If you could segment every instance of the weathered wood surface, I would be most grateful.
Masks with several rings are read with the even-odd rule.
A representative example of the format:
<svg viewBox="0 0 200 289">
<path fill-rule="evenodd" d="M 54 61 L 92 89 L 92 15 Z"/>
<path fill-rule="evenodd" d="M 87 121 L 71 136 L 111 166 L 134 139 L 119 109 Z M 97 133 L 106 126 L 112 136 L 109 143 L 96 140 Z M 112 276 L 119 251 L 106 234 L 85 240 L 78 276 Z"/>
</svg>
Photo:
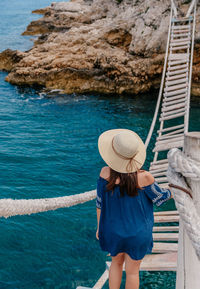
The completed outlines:
<svg viewBox="0 0 200 289">
<path fill-rule="evenodd" d="M 179 226 L 163 226 L 155 227 L 154 225 L 153 230 L 153 232 L 175 232 L 179 231 Z"/>
<path fill-rule="evenodd" d="M 146 255 L 143 260 L 141 264 L 140 271 L 176 271 L 177 265 L 177 253 L 175 252 L 171 253 L 166 253 L 160 254 Z M 112 262 L 106 262 L 107 269 L 109 270 L 111 263 Z M 125 270 L 125 266 L 123 266 L 123 270 Z"/>
</svg>

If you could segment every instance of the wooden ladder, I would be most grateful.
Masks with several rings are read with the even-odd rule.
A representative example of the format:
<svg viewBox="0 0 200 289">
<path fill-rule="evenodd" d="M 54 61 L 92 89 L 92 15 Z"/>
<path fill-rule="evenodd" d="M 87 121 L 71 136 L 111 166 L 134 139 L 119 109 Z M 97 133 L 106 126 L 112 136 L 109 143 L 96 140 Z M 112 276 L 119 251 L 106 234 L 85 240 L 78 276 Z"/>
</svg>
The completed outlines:
<svg viewBox="0 0 200 289">
<path fill-rule="evenodd" d="M 172 148 L 183 148 L 184 138 L 184 133 L 188 131 L 190 99 L 191 81 L 192 70 L 193 52 L 194 39 L 195 21 L 194 15 L 186 18 L 172 18 L 170 24 L 169 33 L 170 35 L 166 53 L 167 57 L 167 63 L 164 75 L 164 79 L 162 91 L 162 100 L 160 116 L 159 120 L 160 124 L 160 128 L 157 132 L 156 142 L 153 150 L 154 154 L 154 158 L 150 165 L 150 173 L 154 176 L 156 181 L 162 186 L 167 186 L 167 170 L 168 166 L 167 151 Z"/>
</svg>

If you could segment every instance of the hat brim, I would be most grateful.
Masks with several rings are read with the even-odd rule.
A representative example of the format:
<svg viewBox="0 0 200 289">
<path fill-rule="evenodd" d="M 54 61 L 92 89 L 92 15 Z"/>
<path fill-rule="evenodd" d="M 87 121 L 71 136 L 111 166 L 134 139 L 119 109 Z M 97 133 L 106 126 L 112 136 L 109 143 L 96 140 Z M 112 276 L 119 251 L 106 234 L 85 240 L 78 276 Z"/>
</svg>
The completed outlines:
<svg viewBox="0 0 200 289">
<path fill-rule="evenodd" d="M 144 144 L 141 138 L 134 132 L 130 130 L 126 129 L 114 129 L 112 130 L 108 130 L 101 134 L 98 140 L 98 146 L 99 152 L 102 158 L 106 163 L 109 167 L 118 172 L 122 173 L 126 173 L 135 172 L 140 169 L 143 165 L 145 161 L 146 157 L 146 149 Z M 130 161 L 123 158 L 122 158 L 118 155 L 117 155 L 113 149 L 112 144 L 113 137 L 119 133 L 124 132 L 126 131 L 131 132 L 137 139 L 139 143 L 138 150 L 137 154 L 134 157 L 132 163 L 132 169 L 128 171 L 127 170 L 127 166 L 129 162 Z"/>
</svg>

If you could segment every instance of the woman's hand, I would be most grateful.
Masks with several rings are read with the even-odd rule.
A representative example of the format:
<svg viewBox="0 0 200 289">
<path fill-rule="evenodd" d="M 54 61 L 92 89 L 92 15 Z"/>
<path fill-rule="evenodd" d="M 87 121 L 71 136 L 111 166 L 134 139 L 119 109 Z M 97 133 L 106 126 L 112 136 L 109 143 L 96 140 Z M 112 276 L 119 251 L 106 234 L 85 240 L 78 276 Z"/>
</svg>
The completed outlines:
<svg viewBox="0 0 200 289">
<path fill-rule="evenodd" d="M 99 232 L 97 228 L 96 235 L 96 239 L 99 240 Z"/>
</svg>

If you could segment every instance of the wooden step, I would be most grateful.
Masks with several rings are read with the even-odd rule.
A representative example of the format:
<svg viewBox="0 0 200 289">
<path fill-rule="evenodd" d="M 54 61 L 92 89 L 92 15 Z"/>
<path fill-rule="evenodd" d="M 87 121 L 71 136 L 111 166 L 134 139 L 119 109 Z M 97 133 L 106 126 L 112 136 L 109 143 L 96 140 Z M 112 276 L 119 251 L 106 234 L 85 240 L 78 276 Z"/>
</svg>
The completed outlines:
<svg viewBox="0 0 200 289">
<path fill-rule="evenodd" d="M 154 223 L 169 223 L 174 222 L 172 223 L 176 222 L 179 222 L 179 216 L 177 215 L 171 215 L 167 216 L 154 216 Z"/>
<path fill-rule="evenodd" d="M 187 88 L 183 88 L 185 89 L 179 89 L 175 91 L 169 92 L 164 93 L 163 96 L 169 97 L 167 96 L 173 96 L 183 94 L 187 92 Z"/>
<path fill-rule="evenodd" d="M 181 59 L 183 60 L 171 61 L 168 62 L 168 67 L 172 67 L 171 66 L 180 64 L 184 63 L 188 63 L 189 61 L 185 59 Z"/>
<path fill-rule="evenodd" d="M 182 100 L 180 99 L 184 100 L 187 96 L 189 94 L 185 93 L 183 94 L 182 94 L 174 96 L 168 96 L 163 98 L 163 101 L 167 103 L 168 102 L 170 102 L 176 100 Z"/>
<path fill-rule="evenodd" d="M 175 139 L 180 137 L 181 135 L 182 139 L 184 137 L 184 133 L 178 133 L 180 134 L 167 135 L 163 135 L 159 137 L 158 136 L 156 140 L 158 141 L 167 140 L 169 140 L 175 138 Z"/>
<path fill-rule="evenodd" d="M 159 118 L 160 123 L 162 121 L 163 121 L 177 118 L 182 117 L 186 114 L 185 113 L 186 112 L 181 113 L 174 115 L 163 117 Z"/>
<path fill-rule="evenodd" d="M 184 29 L 189 29 L 190 27 L 190 25 L 177 25 L 173 26 L 174 31 L 175 30 Z"/>
<path fill-rule="evenodd" d="M 189 43 L 191 39 L 189 38 L 191 37 L 184 37 L 186 38 L 176 39 L 171 39 L 171 42 L 174 43 L 188 42 L 189 40 Z M 188 53 L 180 53 L 180 56 L 182 54 L 182 57 L 185 56 L 183 57 L 189 59 L 189 54 Z M 179 55 L 178 52 L 177 54 Z M 176 55 L 175 53 L 174 55 Z"/>
<path fill-rule="evenodd" d="M 171 131 L 163 134 L 160 136 L 159 135 L 157 139 L 160 139 L 158 138 L 166 136 L 175 135 L 180 133 L 184 133 L 184 128 L 179 128 L 181 129 Z"/>
<path fill-rule="evenodd" d="M 159 183 L 161 182 L 164 183 L 162 182 L 167 182 L 168 181 L 167 177 L 159 177 L 155 178 L 155 181 Z"/>
<path fill-rule="evenodd" d="M 189 59 L 189 54 L 187 53 L 171 53 L 170 55 L 169 53 L 168 59 L 171 60 L 185 59 Z"/>
<path fill-rule="evenodd" d="M 178 241 L 178 233 L 153 233 L 153 240 L 156 241 Z"/>
<path fill-rule="evenodd" d="M 173 215 L 179 215 L 178 211 L 176 210 L 171 210 L 169 211 L 156 211 L 154 212 L 154 216 L 158 216 Z"/>
<path fill-rule="evenodd" d="M 190 44 L 190 41 L 184 41 L 178 42 L 178 43 L 173 40 L 172 40 L 170 44 L 170 47 L 180 46 L 184 45 L 183 46 Z"/>
<path fill-rule="evenodd" d="M 176 271 L 177 265 L 177 253 L 175 252 L 170 253 L 156 254 L 146 255 L 142 261 L 140 268 L 140 271 Z M 106 269 L 109 270 L 111 265 L 111 262 L 106 262 Z M 125 269 L 125 264 L 124 262 L 123 269 L 124 271 Z"/>
<path fill-rule="evenodd" d="M 155 162 L 151 162 L 151 165 L 155 165 L 154 164 L 156 165 L 159 164 L 163 164 L 168 163 L 168 159 L 160 159 L 162 160 L 158 160 Z M 159 132 L 158 130 L 157 132 Z"/>
<path fill-rule="evenodd" d="M 179 230 L 179 226 L 160 226 L 156 227 L 153 227 L 153 232 L 178 232 Z"/>
<path fill-rule="evenodd" d="M 157 144 L 153 150 L 153 152 L 165 151 L 173 148 L 178 148 L 183 147 L 184 140 L 183 142 L 183 140 L 179 140 L 179 141 L 167 143 L 161 144 Z"/>
<path fill-rule="evenodd" d="M 164 91 L 166 92 L 171 91 L 177 90 L 188 87 L 188 84 L 186 83 L 182 83 L 182 84 L 170 86 L 165 87 Z"/>
<path fill-rule="evenodd" d="M 158 132 L 166 132 L 177 129 L 182 128 L 184 128 L 184 124 L 181 124 L 179 125 L 166 128 L 161 129 L 163 130 L 159 130 L 156 132 L 160 133 Z M 166 158 L 165 161 L 167 160 Z M 156 161 L 159 162 L 161 161 Z"/>
<path fill-rule="evenodd" d="M 184 106 L 183 108 L 177 109 L 173 111 L 171 111 L 171 110 L 166 112 L 162 112 L 160 116 L 163 117 L 173 115 L 187 111 L 186 110 L 186 109 Z"/>
<path fill-rule="evenodd" d="M 184 45 L 180 46 L 174 47 L 169 48 L 173 51 L 180 50 L 184 50 L 189 48 L 189 45 Z"/>
<path fill-rule="evenodd" d="M 178 33 L 180 34 L 176 33 L 172 33 L 171 38 L 172 40 L 172 38 L 175 39 L 178 37 L 187 38 L 185 37 L 190 37 L 191 35 L 191 33 L 189 32 L 185 33 Z"/>
<path fill-rule="evenodd" d="M 167 166 L 164 168 L 159 168 L 158 166 L 154 167 L 151 168 L 150 166 L 149 170 L 152 175 L 153 175 L 157 173 L 161 173 L 165 174 L 167 170 L 168 166 L 168 163 Z"/>
<path fill-rule="evenodd" d="M 163 243 L 158 242 L 154 242 L 152 253 L 161 253 L 176 252 L 178 251 L 178 244 L 176 243 L 169 243 L 161 242 Z"/>
<path fill-rule="evenodd" d="M 189 66 L 186 64 L 181 64 L 183 65 L 169 66 L 168 68 L 168 72 L 171 72 L 175 70 L 177 70 L 175 71 L 185 69 Z"/>
<path fill-rule="evenodd" d="M 184 102 L 177 104 L 168 106 L 162 107 L 162 110 L 160 110 L 164 113 L 171 111 L 177 112 L 175 111 L 182 108 L 185 108 L 186 104 L 185 100 Z"/>
<path fill-rule="evenodd" d="M 179 79 L 184 79 L 188 81 L 188 74 L 186 73 L 181 74 L 172 76 L 168 76 L 166 77 L 166 81 L 170 81 L 169 82 L 176 80 L 179 81 Z"/>
<path fill-rule="evenodd" d="M 172 136 L 172 138 L 168 139 L 164 139 L 156 141 L 155 146 L 166 145 L 164 144 L 172 143 L 176 143 L 176 142 L 184 140 L 184 134 L 183 134 L 178 137 Z"/>
<path fill-rule="evenodd" d="M 157 177 L 166 177 L 167 175 L 167 171 L 159 172 L 151 171 L 151 175 L 152 174 L 154 178 Z"/>
<path fill-rule="evenodd" d="M 186 105 L 187 98 L 185 97 L 183 98 L 177 99 L 172 101 L 168 100 L 163 100 L 162 108 L 163 107 L 164 108 L 170 106 L 179 104 L 184 103 Z"/>
<path fill-rule="evenodd" d="M 191 30 L 189 29 L 184 29 L 180 30 L 172 30 L 172 33 L 170 33 L 174 35 L 183 34 L 187 34 L 191 32 Z"/>
<path fill-rule="evenodd" d="M 183 83 L 189 84 L 188 83 L 188 81 L 186 77 L 178 79 L 177 79 L 173 81 L 167 81 L 166 80 L 165 85 L 169 87 L 170 86 L 177 85 Z"/>
<path fill-rule="evenodd" d="M 168 167 L 168 162 L 166 163 L 161 164 L 163 163 L 158 164 L 160 163 L 152 163 L 150 167 L 150 169 L 151 171 L 156 170 L 166 170 Z"/>
<path fill-rule="evenodd" d="M 184 68 L 186 69 L 181 69 L 169 71 L 166 73 L 167 77 L 172 77 L 172 76 L 184 73 L 187 73 L 189 71 L 188 68 Z"/>
</svg>

